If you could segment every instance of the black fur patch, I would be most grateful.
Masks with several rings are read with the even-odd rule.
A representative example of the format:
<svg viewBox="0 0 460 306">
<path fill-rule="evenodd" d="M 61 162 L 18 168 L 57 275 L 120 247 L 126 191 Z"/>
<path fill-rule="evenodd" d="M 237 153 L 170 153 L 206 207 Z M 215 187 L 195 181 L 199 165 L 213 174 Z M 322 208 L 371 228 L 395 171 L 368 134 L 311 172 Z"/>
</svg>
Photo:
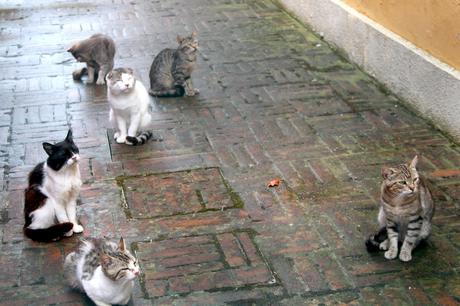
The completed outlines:
<svg viewBox="0 0 460 306">
<path fill-rule="evenodd" d="M 49 156 L 46 162 L 49 167 L 55 171 L 59 171 L 73 155 L 79 153 L 79 149 L 74 143 L 71 130 L 70 129 L 65 140 L 61 142 L 54 144 L 47 143 L 43 143 L 43 147 L 45 151 Z"/>
</svg>

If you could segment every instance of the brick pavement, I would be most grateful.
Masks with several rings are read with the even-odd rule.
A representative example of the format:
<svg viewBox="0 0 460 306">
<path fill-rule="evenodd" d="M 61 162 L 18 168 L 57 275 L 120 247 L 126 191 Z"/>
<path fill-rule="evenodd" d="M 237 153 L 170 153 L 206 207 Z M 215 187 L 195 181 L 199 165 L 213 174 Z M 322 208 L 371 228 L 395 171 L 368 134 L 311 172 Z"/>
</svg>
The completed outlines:
<svg viewBox="0 0 460 306">
<path fill-rule="evenodd" d="M 0 305 L 89 305 L 90 301 L 64 284 L 61 266 L 64 256 L 77 244 L 78 236 L 51 244 L 39 244 L 23 238 L 23 190 L 28 171 L 45 157 L 40 142 L 62 140 L 68 127 L 72 127 L 83 158 L 81 168 L 84 181 L 78 214 L 85 228 L 84 236 L 124 236 L 140 260 L 142 275 L 136 284 L 131 305 L 222 305 L 298 305 L 335 304 L 454 305 L 460 303 L 460 220 L 459 216 L 460 156 L 459 146 L 407 109 L 392 95 L 269 0 L 54 1 L 48 0 L 27 1 L 7 0 L 0 3 L 0 88 L 1 94 L 0 117 L 0 239 Z M 154 55 L 163 48 L 175 45 L 175 35 L 193 31 L 198 31 L 201 48 L 197 70 L 192 79 L 202 94 L 192 98 L 153 100 L 153 131 L 164 141 L 152 141 L 142 147 L 126 147 L 114 143 L 109 129 L 105 88 L 72 81 L 71 73 L 78 65 L 65 50 L 73 42 L 100 31 L 111 35 L 119 46 L 115 65 L 133 67 L 143 82 L 148 85 L 148 70 Z M 433 234 L 427 243 L 416 251 L 411 264 L 384 260 L 383 254 L 368 255 L 362 241 L 376 226 L 380 166 L 409 160 L 416 153 L 421 155 L 420 168 L 433 183 L 437 206 Z M 266 183 L 277 176 L 283 180 L 281 186 L 268 190 Z"/>
</svg>

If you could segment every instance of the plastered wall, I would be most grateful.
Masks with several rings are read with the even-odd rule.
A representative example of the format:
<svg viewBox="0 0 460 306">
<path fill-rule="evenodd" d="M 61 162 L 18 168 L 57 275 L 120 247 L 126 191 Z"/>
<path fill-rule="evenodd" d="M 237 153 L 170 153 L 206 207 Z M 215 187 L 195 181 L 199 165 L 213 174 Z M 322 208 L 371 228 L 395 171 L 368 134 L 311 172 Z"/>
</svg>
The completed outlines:
<svg viewBox="0 0 460 306">
<path fill-rule="evenodd" d="M 389 29 L 444 62 L 460 71 L 460 0 L 341 0 L 368 17 Z"/>
</svg>

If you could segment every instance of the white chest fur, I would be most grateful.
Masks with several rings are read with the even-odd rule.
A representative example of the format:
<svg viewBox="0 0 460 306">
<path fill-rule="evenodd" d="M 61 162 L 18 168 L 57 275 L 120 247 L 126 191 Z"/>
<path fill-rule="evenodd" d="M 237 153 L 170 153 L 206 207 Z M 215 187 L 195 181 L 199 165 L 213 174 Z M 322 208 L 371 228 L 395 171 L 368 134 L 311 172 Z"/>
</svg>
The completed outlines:
<svg viewBox="0 0 460 306">
<path fill-rule="evenodd" d="M 79 167 L 77 163 L 73 164 L 73 165 L 59 171 L 55 171 L 48 167 L 45 163 L 44 169 L 45 173 L 45 177 L 42 188 L 42 192 L 50 198 L 52 198 L 58 203 L 65 205 L 70 201 L 78 196 L 82 184 Z"/>
<path fill-rule="evenodd" d="M 99 301 L 111 304 L 127 304 L 130 298 L 132 292 L 133 286 L 133 281 L 131 280 L 113 281 L 104 275 L 104 274 L 100 265 L 95 271 L 91 279 L 82 281 L 83 288 L 88 296 L 95 301 Z"/>
</svg>

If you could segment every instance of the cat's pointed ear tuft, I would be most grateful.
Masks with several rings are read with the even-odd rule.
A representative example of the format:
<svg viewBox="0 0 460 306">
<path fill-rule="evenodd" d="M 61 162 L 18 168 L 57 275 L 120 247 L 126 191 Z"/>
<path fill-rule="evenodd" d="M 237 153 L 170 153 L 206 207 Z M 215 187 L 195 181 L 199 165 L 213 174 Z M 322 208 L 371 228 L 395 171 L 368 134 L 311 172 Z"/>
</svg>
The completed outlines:
<svg viewBox="0 0 460 306">
<path fill-rule="evenodd" d="M 69 129 L 69 130 L 65 139 L 66 141 L 71 142 L 73 141 L 73 134 L 72 129 Z"/>
<path fill-rule="evenodd" d="M 178 34 L 176 38 L 178 43 L 181 44 L 183 40 L 183 39 L 184 38 L 179 35 Z"/>
<path fill-rule="evenodd" d="M 382 167 L 381 172 L 381 176 L 382 174 L 383 179 L 387 179 L 394 173 L 392 169 L 388 167 Z"/>
<path fill-rule="evenodd" d="M 416 166 L 418 162 L 418 155 L 415 155 L 415 156 L 410 163 L 410 167 L 412 168 L 416 168 Z"/>
<path fill-rule="evenodd" d="M 51 156 L 53 152 L 54 145 L 51 144 L 47 142 L 45 142 L 42 144 L 45 151 L 49 156 Z"/>
<path fill-rule="evenodd" d="M 119 243 L 119 248 L 121 251 L 125 251 L 126 249 L 125 241 L 124 241 L 123 237 L 121 237 Z"/>
</svg>

